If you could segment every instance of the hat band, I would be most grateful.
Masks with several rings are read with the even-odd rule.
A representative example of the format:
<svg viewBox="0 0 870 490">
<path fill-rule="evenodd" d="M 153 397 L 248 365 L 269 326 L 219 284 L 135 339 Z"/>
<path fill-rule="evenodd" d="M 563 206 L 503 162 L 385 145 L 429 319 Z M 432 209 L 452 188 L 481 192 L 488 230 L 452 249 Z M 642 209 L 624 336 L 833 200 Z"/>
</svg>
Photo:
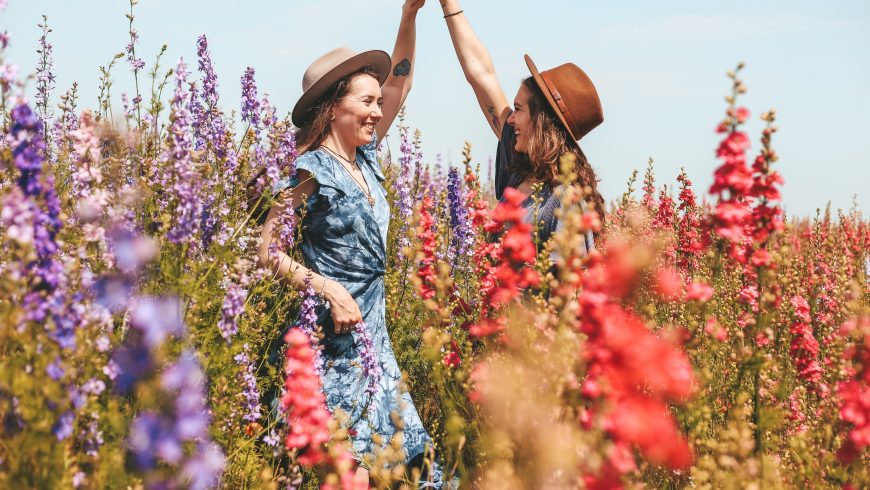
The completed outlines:
<svg viewBox="0 0 870 490">
<path fill-rule="evenodd" d="M 574 136 L 571 128 L 576 126 L 574 120 L 561 95 L 546 73 L 541 71 L 540 75 L 563 116 L 568 124 L 568 129 L 572 137 Z"/>
</svg>

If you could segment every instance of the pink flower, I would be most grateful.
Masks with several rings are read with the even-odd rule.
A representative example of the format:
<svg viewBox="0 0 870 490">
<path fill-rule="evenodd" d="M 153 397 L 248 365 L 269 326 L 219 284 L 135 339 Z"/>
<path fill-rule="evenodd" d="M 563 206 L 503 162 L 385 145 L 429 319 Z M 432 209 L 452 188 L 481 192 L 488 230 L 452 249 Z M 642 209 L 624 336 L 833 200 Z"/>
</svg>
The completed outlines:
<svg viewBox="0 0 870 490">
<path fill-rule="evenodd" d="M 683 285 L 681 276 L 674 270 L 670 268 L 663 268 L 658 271 L 655 282 L 656 292 L 664 299 L 668 301 L 674 301 L 678 300 L 681 294 Z"/>
<path fill-rule="evenodd" d="M 686 298 L 689 300 L 704 302 L 709 301 L 712 297 L 714 292 L 712 287 L 706 284 L 699 282 L 693 282 L 686 288 Z"/>
</svg>

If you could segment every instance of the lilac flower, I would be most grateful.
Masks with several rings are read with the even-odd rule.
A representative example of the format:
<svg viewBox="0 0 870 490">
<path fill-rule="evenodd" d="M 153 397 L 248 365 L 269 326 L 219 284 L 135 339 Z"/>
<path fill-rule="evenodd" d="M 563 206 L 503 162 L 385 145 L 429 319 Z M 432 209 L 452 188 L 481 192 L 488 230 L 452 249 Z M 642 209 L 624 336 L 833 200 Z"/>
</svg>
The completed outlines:
<svg viewBox="0 0 870 490">
<path fill-rule="evenodd" d="M 87 401 L 87 395 L 81 390 L 73 386 L 69 386 L 67 389 L 67 394 L 70 401 L 72 405 L 76 412 L 79 412 L 85 405 Z"/>
<path fill-rule="evenodd" d="M 225 466 L 225 458 L 217 443 L 204 443 L 198 444 L 196 453 L 189 459 L 182 469 L 182 476 L 186 479 L 187 487 L 192 490 L 201 490 L 219 487 L 221 477 Z"/>
<path fill-rule="evenodd" d="M 221 316 L 218 322 L 218 327 L 224 339 L 229 343 L 231 339 L 238 331 L 238 316 L 243 313 L 245 304 L 248 294 L 248 290 L 245 284 L 232 283 L 227 290 L 221 308 Z M 243 278 L 242 282 L 245 282 Z"/>
<path fill-rule="evenodd" d="M 96 378 L 91 378 L 83 384 L 81 390 L 85 393 L 94 395 L 98 396 L 104 391 L 106 387 L 105 383 L 101 380 Z"/>
<path fill-rule="evenodd" d="M 254 422 L 262 418 L 260 402 L 260 394 L 257 383 L 257 378 L 255 372 L 255 367 L 248 355 L 248 344 L 244 344 L 244 352 L 238 354 L 233 358 L 242 369 L 242 379 L 244 388 L 242 394 L 245 400 L 245 407 L 246 411 L 243 417 L 243 421 Z"/>
<path fill-rule="evenodd" d="M 402 126 L 400 129 L 400 158 L 399 156 L 400 170 L 399 175 L 396 181 L 396 188 L 397 196 L 396 200 L 397 212 L 401 224 L 398 234 L 398 246 L 400 258 L 405 256 L 403 250 L 411 245 L 407 235 L 407 231 L 413 211 L 413 200 L 411 194 L 411 163 L 413 159 L 413 148 L 410 143 L 407 127 Z"/>
<path fill-rule="evenodd" d="M 107 235 L 109 247 L 116 265 L 121 272 L 130 275 L 135 275 L 156 255 L 157 249 L 155 242 L 149 237 L 137 233 L 123 224 L 119 224 L 111 228 Z"/>
<path fill-rule="evenodd" d="M 18 69 L 17 65 L 9 63 L 11 64 L 0 64 L 0 87 L 2 90 L 4 97 L 18 78 Z M 0 38 L 0 41 L 5 42 L 8 37 L 6 38 Z"/>
<path fill-rule="evenodd" d="M 6 8 L 8 4 L 8 0 L 0 0 L 0 12 L 1 12 L 6 9 Z M 4 45 L 3 47 L 5 48 L 6 46 Z"/>
<path fill-rule="evenodd" d="M 125 48 L 126 58 L 133 70 L 134 74 L 136 74 L 146 65 L 142 59 L 136 57 L 135 52 L 135 46 L 138 42 L 139 38 L 138 32 L 131 26 L 129 30 L 130 41 Z M 130 18 L 130 22 L 132 25 L 133 18 L 131 14 Z"/>
<path fill-rule="evenodd" d="M 64 376 L 65 372 L 60 358 L 56 358 L 55 361 L 48 365 L 46 369 L 46 372 L 51 379 L 55 381 L 59 380 Z"/>
<path fill-rule="evenodd" d="M 150 411 L 146 411 L 137 415 L 132 422 L 128 439 L 128 444 L 135 456 L 138 467 L 146 470 L 156 467 L 155 455 L 169 463 L 177 463 L 183 455 L 181 443 L 175 436 L 172 430 L 172 421 L 168 418 Z"/>
<path fill-rule="evenodd" d="M 52 32 L 47 23 L 47 17 L 43 14 L 43 23 L 38 25 L 42 30 L 42 35 L 39 40 L 39 48 L 37 51 L 40 57 L 36 70 L 36 81 L 37 93 L 35 99 L 38 115 L 45 123 L 47 128 L 48 123 L 52 115 L 50 109 L 49 99 L 51 92 L 55 86 L 56 77 L 52 72 L 53 67 L 52 46 L 48 41 L 48 33 Z"/>
<path fill-rule="evenodd" d="M 175 402 L 175 420 L 174 431 L 177 436 L 184 440 L 195 440 L 207 438 L 210 418 L 205 405 L 205 377 L 193 352 L 188 350 L 181 353 L 177 362 L 165 370 L 161 377 L 161 386 L 165 391 L 176 395 Z"/>
<path fill-rule="evenodd" d="M 56 437 L 58 441 L 62 441 L 69 437 L 73 432 L 73 427 L 75 416 L 73 412 L 67 411 L 62 414 L 58 420 L 52 427 L 52 432 Z"/>
<path fill-rule="evenodd" d="M 271 447 L 277 447 L 281 441 L 281 437 L 275 429 L 271 429 L 268 434 L 263 437 L 263 442 L 267 445 Z"/>
<path fill-rule="evenodd" d="M 41 198 L 45 206 L 44 210 L 40 209 L 34 219 L 34 244 L 39 260 L 37 275 L 51 286 L 56 286 L 58 278 L 47 274 L 50 258 L 58 249 L 55 237 L 60 226 L 60 203 L 55 192 L 53 178 L 50 172 L 43 173 L 45 145 L 42 134 L 42 124 L 27 104 L 21 104 L 12 109 L 12 124 L 10 132 L 13 143 L 13 156 L 15 164 L 19 171 L 18 184 L 26 197 L 32 199 Z"/>
<path fill-rule="evenodd" d="M 170 487 L 185 486 L 192 488 L 211 488 L 218 484 L 224 465 L 224 456 L 208 435 L 209 414 L 205 405 L 205 377 L 193 352 L 188 350 L 183 352 L 175 363 L 166 369 L 160 377 L 160 384 L 165 393 L 175 399 L 172 409 L 161 412 L 145 411 L 136 416 L 131 427 L 128 443 L 136 458 L 138 466 L 146 471 L 155 468 L 158 458 L 165 464 L 178 466 L 181 471 L 172 473 L 160 472 L 153 475 L 153 479 L 172 479 L 161 482 Z M 196 442 L 196 449 L 192 455 L 186 456 L 184 449 L 187 442 Z"/>
<path fill-rule="evenodd" d="M 302 292 L 302 302 L 300 308 L 300 318 L 298 328 L 302 331 L 309 337 L 312 348 L 315 354 L 313 362 L 315 371 L 318 375 L 322 375 L 323 363 L 321 352 L 321 347 L 318 341 L 318 336 L 317 315 L 315 310 L 316 306 L 317 296 L 311 283 L 311 276 L 306 276 L 304 283 L 305 287 Z"/>
<path fill-rule="evenodd" d="M 23 246 L 28 246 L 33 242 L 35 230 L 33 225 L 34 215 L 38 210 L 34 209 L 34 204 L 31 200 L 26 198 L 21 190 L 17 188 L 14 188 L 0 198 L 0 224 L 5 231 L 6 236 L 11 240 Z"/>
<path fill-rule="evenodd" d="M 3 31 L 0 35 L 0 49 L 5 49 L 8 47 L 10 38 L 8 31 Z M 6 0 L 0 0 L 0 3 L 3 3 L 3 6 L 0 6 L 0 12 L 5 8 L 5 4 Z"/>
<path fill-rule="evenodd" d="M 452 232 L 448 253 L 448 259 L 455 265 L 472 252 L 474 244 L 474 229 L 465 202 L 465 194 L 462 188 L 462 180 L 456 168 L 450 168 L 448 175 L 448 199 L 450 218 L 450 224 Z"/>
<path fill-rule="evenodd" d="M 218 84 L 208 49 L 207 37 L 203 34 L 197 40 L 197 46 L 198 66 L 199 70 L 203 75 L 202 84 L 203 88 L 202 93 L 202 97 L 208 110 L 216 108 L 218 104 L 218 94 L 217 90 Z"/>
<path fill-rule="evenodd" d="M 169 335 L 180 337 L 184 332 L 184 324 L 181 311 L 180 301 L 174 297 L 165 298 L 140 298 L 131 311 L 130 320 L 131 327 L 138 330 L 142 333 L 145 345 L 151 349 L 157 349 Z"/>
<path fill-rule="evenodd" d="M 371 410 L 376 409 L 374 398 L 378 391 L 380 381 L 382 374 L 382 370 L 377 357 L 372 341 L 371 335 L 363 321 L 354 326 L 354 333 L 356 333 L 356 341 L 360 354 L 363 374 L 367 379 L 367 385 L 364 393 L 369 394 L 372 401 Z"/>
<path fill-rule="evenodd" d="M 84 486 L 87 482 L 86 473 L 79 471 L 73 475 L 72 483 L 74 488 L 78 488 Z"/>
<path fill-rule="evenodd" d="M 119 366 L 114 359 L 110 359 L 106 365 L 102 368 L 102 372 L 111 380 L 113 381 L 121 374 L 121 370 Z"/>
<path fill-rule="evenodd" d="M 203 208 L 201 198 L 202 187 L 201 176 L 197 171 L 191 156 L 190 127 L 190 115 L 187 109 L 187 102 L 189 95 L 185 87 L 186 81 L 186 66 L 182 58 L 178 64 L 176 71 L 176 89 L 171 105 L 171 148 L 167 160 L 172 162 L 172 192 L 177 208 L 175 212 L 179 214 L 176 224 L 167 234 L 169 240 L 177 244 L 186 244 L 190 247 L 189 252 L 194 252 L 198 243 L 195 236 L 198 232 Z"/>
<path fill-rule="evenodd" d="M 242 91 L 241 117 L 243 121 L 248 123 L 256 133 L 259 131 L 260 119 L 260 105 L 258 101 L 257 88 L 254 77 L 255 73 L 254 68 L 249 66 L 241 79 Z"/>
<path fill-rule="evenodd" d="M 289 204 L 282 207 L 274 225 L 274 234 L 275 238 L 269 245 L 269 255 L 276 258 L 278 251 L 283 251 L 289 254 L 292 250 L 295 244 L 295 237 L 297 220 L 294 209 Z"/>
<path fill-rule="evenodd" d="M 99 448 L 104 442 L 102 431 L 99 430 L 99 412 L 91 412 L 89 415 L 88 420 L 84 427 L 79 434 L 79 439 L 81 442 L 86 454 L 93 457 L 97 457 Z"/>
</svg>

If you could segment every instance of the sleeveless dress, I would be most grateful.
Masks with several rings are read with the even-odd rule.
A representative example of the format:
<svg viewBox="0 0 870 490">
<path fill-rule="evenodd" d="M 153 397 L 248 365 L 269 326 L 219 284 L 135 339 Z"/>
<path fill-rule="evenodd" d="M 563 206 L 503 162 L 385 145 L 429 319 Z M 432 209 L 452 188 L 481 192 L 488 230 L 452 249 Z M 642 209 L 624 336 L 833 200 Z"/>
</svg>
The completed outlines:
<svg viewBox="0 0 870 490">
<path fill-rule="evenodd" d="M 376 156 L 376 135 L 370 143 L 357 148 L 356 159 L 376 204 L 371 205 L 362 190 L 338 160 L 322 148 L 307 152 L 296 159 L 296 168 L 310 172 L 317 183 L 317 191 L 307 199 L 306 213 L 301 223 L 301 251 L 306 267 L 344 286 L 359 305 L 365 325 L 370 334 L 376 357 L 382 373 L 377 391 L 372 397 L 365 392 L 368 381 L 362 370 L 361 342 L 356 332 L 336 334 L 328 304 L 322 303 L 315 309 L 324 334 L 322 355 L 323 361 L 322 382 L 329 411 L 340 409 L 349 416 L 349 431 L 356 459 L 375 452 L 372 434 L 381 434 L 385 446 L 398 430 L 391 417 L 391 413 L 399 414 L 402 420 L 403 444 L 407 464 L 432 446 L 432 440 L 423 425 L 409 393 L 399 389 L 401 374 L 390 341 L 385 321 L 385 290 L 386 244 L 390 210 L 386 191 L 381 183 L 385 180 Z M 436 463 L 431 481 L 421 483 L 421 487 L 441 488 L 442 469 Z M 278 189 L 298 184 L 295 180 L 280 183 Z"/>
<path fill-rule="evenodd" d="M 526 211 L 524 221 L 532 225 L 538 232 L 536 249 L 540 250 L 541 246 L 548 241 L 554 232 L 560 228 L 560 223 L 555 213 L 562 206 L 556 192 L 557 187 L 545 184 L 537 195 L 541 203 L 536 203 L 531 194 L 521 204 Z M 522 176 L 512 170 L 513 150 L 516 139 L 515 129 L 505 122 L 502 131 L 502 135 L 498 144 L 496 154 L 495 177 L 495 196 L 501 202 L 504 191 L 507 187 L 517 188 L 522 182 Z M 582 239 L 587 253 L 594 249 L 594 239 L 593 232 L 589 231 L 577 239 Z M 581 200 L 580 207 L 585 210 L 585 205 Z"/>
</svg>

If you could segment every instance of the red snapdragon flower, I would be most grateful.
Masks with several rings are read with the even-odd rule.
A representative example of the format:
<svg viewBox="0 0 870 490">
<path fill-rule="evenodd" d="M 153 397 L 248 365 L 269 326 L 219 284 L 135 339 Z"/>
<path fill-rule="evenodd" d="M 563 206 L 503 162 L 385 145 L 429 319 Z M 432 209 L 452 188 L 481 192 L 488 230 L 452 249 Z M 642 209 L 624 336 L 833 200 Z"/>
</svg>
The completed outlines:
<svg viewBox="0 0 870 490">
<path fill-rule="evenodd" d="M 420 294 L 423 299 L 432 299 L 435 295 L 435 284 L 437 277 L 434 266 L 436 260 L 435 255 L 437 244 L 434 228 L 434 221 L 432 217 L 431 210 L 433 202 L 431 196 L 427 195 L 423 199 L 420 208 L 420 220 L 418 236 L 422 243 L 422 251 L 423 257 L 418 266 L 417 275 L 421 281 L 420 288 Z"/>
<path fill-rule="evenodd" d="M 284 339 L 287 344 L 285 371 L 285 392 L 280 401 L 289 425 L 289 431 L 286 436 L 285 443 L 287 449 L 299 449 L 298 462 L 307 465 L 316 465 L 325 461 L 324 444 L 330 440 L 329 424 L 331 416 L 326 407 L 320 379 L 314 368 L 315 353 L 311 346 L 309 337 L 299 329 L 290 329 Z"/>
</svg>

